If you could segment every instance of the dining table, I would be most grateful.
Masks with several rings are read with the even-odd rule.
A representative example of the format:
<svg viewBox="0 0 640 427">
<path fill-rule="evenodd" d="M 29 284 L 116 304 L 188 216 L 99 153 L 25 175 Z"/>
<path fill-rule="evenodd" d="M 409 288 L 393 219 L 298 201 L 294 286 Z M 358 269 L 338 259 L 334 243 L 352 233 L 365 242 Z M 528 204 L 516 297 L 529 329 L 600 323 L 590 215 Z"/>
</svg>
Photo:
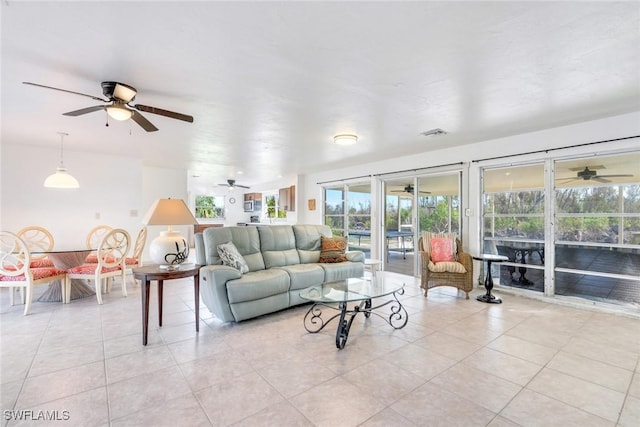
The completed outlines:
<svg viewBox="0 0 640 427">
<path fill-rule="evenodd" d="M 83 264 L 86 258 L 93 250 L 85 248 L 54 249 L 49 251 L 31 251 L 35 254 L 46 254 L 56 268 L 67 270 L 68 269 Z M 73 300 L 87 297 L 95 295 L 95 290 L 88 286 L 84 280 L 80 279 L 71 279 L 70 288 L 70 299 Z M 60 281 L 57 280 L 52 282 L 47 289 L 37 300 L 41 302 L 59 302 L 63 301 L 62 294 L 62 287 Z"/>
</svg>

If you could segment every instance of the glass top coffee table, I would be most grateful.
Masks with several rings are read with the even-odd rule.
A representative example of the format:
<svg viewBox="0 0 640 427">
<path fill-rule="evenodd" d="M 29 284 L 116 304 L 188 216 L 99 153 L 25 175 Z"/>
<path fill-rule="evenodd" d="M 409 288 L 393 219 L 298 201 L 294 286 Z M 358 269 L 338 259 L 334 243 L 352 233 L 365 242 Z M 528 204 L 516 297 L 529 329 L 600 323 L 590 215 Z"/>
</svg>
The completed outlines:
<svg viewBox="0 0 640 427">
<path fill-rule="evenodd" d="M 335 318 L 339 318 L 336 335 L 336 345 L 337 349 L 344 349 L 352 322 L 358 313 L 363 313 L 368 318 L 373 314 L 383 319 L 396 330 L 404 327 L 408 320 L 408 313 L 396 296 L 404 294 L 404 283 L 397 280 L 385 279 L 381 274 L 371 279 L 365 278 L 352 278 L 311 287 L 300 292 L 300 297 L 314 303 L 304 317 L 304 325 L 306 330 L 311 333 L 316 333 L 320 331 Z M 389 305 L 389 311 L 384 315 L 379 309 Z M 323 308 L 329 309 L 329 314 L 323 317 Z M 374 307 L 372 300 L 377 299 Z"/>
</svg>

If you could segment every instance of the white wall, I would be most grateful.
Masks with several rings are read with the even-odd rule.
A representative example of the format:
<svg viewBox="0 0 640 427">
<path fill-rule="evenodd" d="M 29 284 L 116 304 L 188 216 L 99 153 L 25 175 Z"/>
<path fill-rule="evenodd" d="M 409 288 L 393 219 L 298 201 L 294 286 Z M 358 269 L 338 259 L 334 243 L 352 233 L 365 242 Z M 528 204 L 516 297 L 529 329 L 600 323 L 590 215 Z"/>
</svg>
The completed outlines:
<svg viewBox="0 0 640 427">
<path fill-rule="evenodd" d="M 142 220 L 148 209 L 157 198 L 181 198 L 187 201 L 186 171 L 143 167 L 140 160 L 119 156 L 99 155 L 65 149 L 64 155 L 66 168 L 81 183 L 78 190 L 57 190 L 44 188 L 43 183 L 46 177 L 54 172 L 59 162 L 59 150 L 19 144 L 2 143 L 2 150 L 0 179 L 4 185 L 0 194 L 0 229 L 15 232 L 26 226 L 33 225 L 43 226 L 52 232 L 57 247 L 84 247 L 87 233 L 96 225 L 105 224 L 126 229 L 131 235 L 133 243 L 142 224 Z M 148 245 L 165 227 L 150 227 L 143 260 L 148 260 Z M 192 233 L 192 227 L 178 227 L 187 237 Z"/>
<path fill-rule="evenodd" d="M 123 228 L 136 235 L 145 206 L 141 202 L 141 169 L 139 160 L 123 157 L 91 154 L 65 150 L 65 165 L 70 173 L 80 182 L 80 188 L 76 190 L 61 190 L 44 188 L 43 183 L 46 177 L 54 172 L 59 163 L 59 151 L 26 145 L 2 144 L 2 180 L 4 184 L 0 197 L 1 207 L 1 229 L 15 232 L 26 226 L 37 225 L 47 228 L 53 233 L 57 247 L 84 247 L 88 230 L 102 223 Z"/>
</svg>

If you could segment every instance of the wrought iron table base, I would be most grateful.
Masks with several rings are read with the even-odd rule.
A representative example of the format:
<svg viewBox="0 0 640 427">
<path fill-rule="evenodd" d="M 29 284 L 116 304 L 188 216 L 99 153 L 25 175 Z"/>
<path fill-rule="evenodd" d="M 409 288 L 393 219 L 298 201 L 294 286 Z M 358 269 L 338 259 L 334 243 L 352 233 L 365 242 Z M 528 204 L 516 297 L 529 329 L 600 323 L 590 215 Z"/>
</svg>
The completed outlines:
<svg viewBox="0 0 640 427">
<path fill-rule="evenodd" d="M 493 260 L 487 260 L 487 272 L 485 280 L 484 285 L 486 289 L 486 293 L 484 295 L 480 295 L 476 297 L 477 300 L 482 302 L 498 304 L 503 303 L 501 299 L 491 294 L 491 291 L 493 287 L 493 281 L 491 273 L 491 265 Z"/>
<path fill-rule="evenodd" d="M 304 325 L 307 332 L 312 333 L 320 332 L 326 326 L 334 319 L 339 317 L 336 334 L 336 348 L 343 349 L 347 341 L 350 328 L 353 321 L 358 313 L 363 313 L 367 319 L 374 314 L 382 319 L 395 329 L 401 329 L 407 324 L 408 318 L 408 313 L 397 298 L 394 292 L 394 298 L 375 306 L 372 305 L 372 299 L 367 299 L 363 300 L 349 311 L 347 302 L 339 302 L 338 307 L 325 303 L 314 303 L 304 317 Z M 340 312 L 331 316 L 325 321 L 322 317 L 322 307 L 326 307 Z M 390 304 L 391 314 L 387 317 L 373 310 L 376 310 Z M 402 294 L 404 293 L 404 288 L 396 293 Z"/>
</svg>

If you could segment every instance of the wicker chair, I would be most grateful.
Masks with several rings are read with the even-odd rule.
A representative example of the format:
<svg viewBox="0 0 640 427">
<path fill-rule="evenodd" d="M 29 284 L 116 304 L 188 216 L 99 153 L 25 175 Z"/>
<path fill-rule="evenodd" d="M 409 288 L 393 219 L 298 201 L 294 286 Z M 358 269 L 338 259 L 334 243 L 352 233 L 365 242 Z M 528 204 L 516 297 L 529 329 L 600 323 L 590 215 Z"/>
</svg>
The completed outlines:
<svg viewBox="0 0 640 427">
<path fill-rule="evenodd" d="M 457 262 L 463 266 L 465 271 L 464 273 L 447 271 L 441 272 L 432 271 L 434 264 L 431 264 L 432 268 L 429 266 L 431 258 L 430 248 L 423 245 L 424 237 L 419 238 L 419 245 L 421 260 L 421 287 L 424 291 L 425 298 L 429 289 L 440 286 L 452 286 L 464 291 L 466 295 L 466 299 L 469 299 L 469 293 L 473 288 L 473 264 L 471 255 L 463 251 L 461 241 L 456 237 Z"/>
</svg>

